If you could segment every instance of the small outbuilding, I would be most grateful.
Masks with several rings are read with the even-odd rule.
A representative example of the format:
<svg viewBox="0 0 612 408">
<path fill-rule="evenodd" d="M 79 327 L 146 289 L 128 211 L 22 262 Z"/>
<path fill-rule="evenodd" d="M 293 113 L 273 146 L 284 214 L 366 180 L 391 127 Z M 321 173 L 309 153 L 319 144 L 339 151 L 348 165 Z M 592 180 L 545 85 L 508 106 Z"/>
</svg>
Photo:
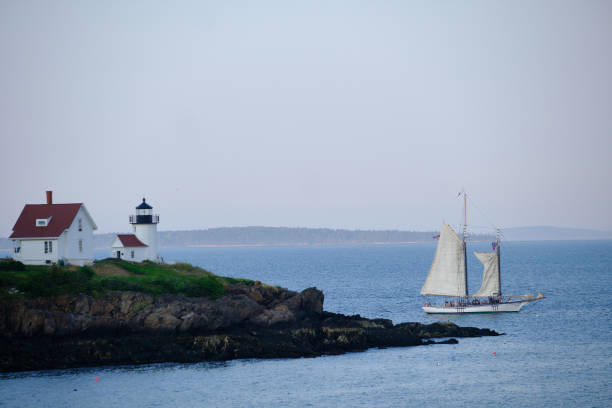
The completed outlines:
<svg viewBox="0 0 612 408">
<path fill-rule="evenodd" d="M 111 246 L 111 251 L 114 258 L 124 259 L 136 262 L 140 262 L 147 259 L 148 246 L 138 239 L 137 235 L 131 234 L 117 234 Z"/>
</svg>

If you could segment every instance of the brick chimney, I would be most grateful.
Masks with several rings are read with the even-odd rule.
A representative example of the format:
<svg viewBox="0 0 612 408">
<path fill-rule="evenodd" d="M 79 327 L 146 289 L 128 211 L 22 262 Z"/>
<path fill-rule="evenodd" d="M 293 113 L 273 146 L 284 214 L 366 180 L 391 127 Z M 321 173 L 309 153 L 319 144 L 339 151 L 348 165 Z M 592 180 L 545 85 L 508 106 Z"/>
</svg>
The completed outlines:
<svg viewBox="0 0 612 408">
<path fill-rule="evenodd" d="M 48 205 L 52 204 L 52 191 L 46 191 L 46 195 L 47 203 Z"/>
</svg>

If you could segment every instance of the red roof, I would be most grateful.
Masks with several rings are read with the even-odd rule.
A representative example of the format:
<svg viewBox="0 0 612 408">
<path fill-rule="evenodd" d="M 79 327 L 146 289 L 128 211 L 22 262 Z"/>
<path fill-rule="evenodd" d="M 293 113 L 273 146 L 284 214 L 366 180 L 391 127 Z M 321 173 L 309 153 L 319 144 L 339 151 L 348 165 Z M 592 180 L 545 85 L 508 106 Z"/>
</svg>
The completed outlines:
<svg viewBox="0 0 612 408">
<path fill-rule="evenodd" d="M 69 228 L 83 203 L 72 203 L 70 204 L 26 204 L 23 209 L 13 229 L 13 232 L 9 238 L 47 238 L 59 237 L 65 230 Z M 46 227 L 36 226 L 36 219 L 47 219 L 52 218 Z"/>
<path fill-rule="evenodd" d="M 117 236 L 120 240 L 124 247 L 147 247 L 147 245 L 142 242 L 133 234 L 118 234 Z"/>
</svg>

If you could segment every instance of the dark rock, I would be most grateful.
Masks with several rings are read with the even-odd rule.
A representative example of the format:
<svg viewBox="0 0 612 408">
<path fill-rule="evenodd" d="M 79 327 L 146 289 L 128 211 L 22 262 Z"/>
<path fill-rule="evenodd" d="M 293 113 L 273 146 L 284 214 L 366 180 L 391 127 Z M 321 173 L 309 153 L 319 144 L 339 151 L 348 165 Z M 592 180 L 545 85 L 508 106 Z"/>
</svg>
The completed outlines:
<svg viewBox="0 0 612 408">
<path fill-rule="evenodd" d="M 301 309 L 304 313 L 309 314 L 311 313 L 320 314 L 323 312 L 323 308 L 324 296 L 323 292 L 314 288 L 309 288 L 302 291 L 299 296 L 301 300 Z"/>
<path fill-rule="evenodd" d="M 138 364 L 170 361 L 187 362 L 249 358 L 308 357 L 366 350 L 375 346 L 380 348 L 434 344 L 457 344 L 455 337 L 495 336 L 499 334 L 491 330 L 457 326 L 449 322 L 428 324 L 406 323 L 395 325 L 387 319 L 368 319 L 358 315 L 348 316 L 323 311 L 324 294 L 315 288 L 306 289 L 300 293 L 265 285 L 246 286 L 235 284 L 228 289 L 228 295 L 218 299 L 165 296 L 155 297 L 133 292 L 110 292 L 106 297 L 96 298 L 85 295 L 30 299 L 0 299 L 0 371 L 9 371 L 60 368 L 112 364 Z M 436 343 L 435 338 L 449 339 Z"/>
</svg>

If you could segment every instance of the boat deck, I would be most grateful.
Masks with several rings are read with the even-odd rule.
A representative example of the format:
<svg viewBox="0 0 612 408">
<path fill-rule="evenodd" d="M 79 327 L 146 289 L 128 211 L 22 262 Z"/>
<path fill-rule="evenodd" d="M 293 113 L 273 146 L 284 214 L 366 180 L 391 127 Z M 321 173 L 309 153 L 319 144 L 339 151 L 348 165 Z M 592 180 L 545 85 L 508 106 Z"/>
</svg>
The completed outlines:
<svg viewBox="0 0 612 408">
<path fill-rule="evenodd" d="M 454 304 L 453 306 L 447 305 L 430 305 L 426 304 L 423 309 L 426 313 L 433 314 L 454 314 L 477 313 L 488 313 L 511 312 L 518 312 L 524 304 L 524 301 L 511 301 L 509 302 L 504 302 L 489 304 L 482 304 L 478 305 L 472 304 Z"/>
</svg>

